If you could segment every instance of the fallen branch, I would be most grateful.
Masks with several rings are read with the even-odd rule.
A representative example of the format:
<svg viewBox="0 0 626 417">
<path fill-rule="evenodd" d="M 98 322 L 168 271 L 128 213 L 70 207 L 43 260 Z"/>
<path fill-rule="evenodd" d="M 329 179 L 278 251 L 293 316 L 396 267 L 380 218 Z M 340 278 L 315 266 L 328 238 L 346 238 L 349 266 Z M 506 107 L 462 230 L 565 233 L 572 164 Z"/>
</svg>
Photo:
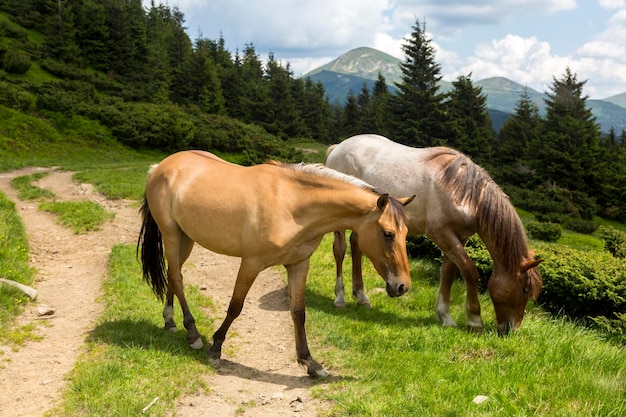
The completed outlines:
<svg viewBox="0 0 626 417">
<path fill-rule="evenodd" d="M 30 287 L 20 283 L 8 279 L 0 278 L 0 282 L 10 285 L 19 289 L 23 292 L 29 297 L 33 300 L 36 299 L 37 295 L 38 294 L 36 290 Z"/>
<path fill-rule="evenodd" d="M 142 409 L 142 414 L 146 413 L 146 411 L 154 405 L 159 399 L 159 397 L 155 397 L 149 404 Z"/>
</svg>

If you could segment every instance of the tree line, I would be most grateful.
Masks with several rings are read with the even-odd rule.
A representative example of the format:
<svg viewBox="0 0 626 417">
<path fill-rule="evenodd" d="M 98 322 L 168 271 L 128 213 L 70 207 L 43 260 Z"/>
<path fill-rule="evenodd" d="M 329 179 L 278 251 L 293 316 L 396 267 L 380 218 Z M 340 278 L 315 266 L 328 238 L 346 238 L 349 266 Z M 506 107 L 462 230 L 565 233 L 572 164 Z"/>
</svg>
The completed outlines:
<svg viewBox="0 0 626 417">
<path fill-rule="evenodd" d="M 429 39 L 425 36 L 424 23 L 417 20 L 403 47 L 402 77 L 392 95 L 382 74 L 370 90 L 365 83 L 360 91 L 349 93 L 346 103 L 329 103 L 322 84 L 295 77 L 288 63 L 281 62 L 270 52 L 264 63 L 251 42 L 241 51 L 229 52 L 224 39 L 208 39 L 200 34 L 194 42 L 187 36 L 184 15 L 178 8 L 154 3 L 144 9 L 141 0 L 0 0 L 0 7 L 15 24 L 0 23 L 1 104 L 29 112 L 47 111 L 87 117 L 110 127 L 119 140 L 133 147 L 155 147 L 170 150 L 196 147 L 248 152 L 250 164 L 269 156 L 297 159 L 298 155 L 283 144 L 286 139 L 305 138 L 328 144 L 357 133 L 377 133 L 411 146 L 450 146 L 461 150 L 487 169 L 509 194 L 516 205 L 540 215 L 543 220 L 556 222 L 589 221 L 596 214 L 626 222 L 626 134 L 613 131 L 603 137 L 586 103 L 584 84 L 569 68 L 549 86 L 546 114 L 543 118 L 527 95 L 521 96 L 514 113 L 497 133 L 493 131 L 482 89 L 473 85 L 470 74 L 458 77 L 449 93 L 440 92 L 441 68 Z M 43 82 L 29 82 L 6 76 L 25 73 L 38 67 L 57 77 Z M 31 33 L 41 33 L 41 40 Z"/>
</svg>

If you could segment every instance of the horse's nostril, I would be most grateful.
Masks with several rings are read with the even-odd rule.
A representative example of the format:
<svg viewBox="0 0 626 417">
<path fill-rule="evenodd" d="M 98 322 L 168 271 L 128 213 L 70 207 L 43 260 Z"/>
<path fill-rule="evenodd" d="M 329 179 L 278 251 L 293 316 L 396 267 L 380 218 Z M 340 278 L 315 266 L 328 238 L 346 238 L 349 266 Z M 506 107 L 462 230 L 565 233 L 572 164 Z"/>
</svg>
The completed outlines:
<svg viewBox="0 0 626 417">
<path fill-rule="evenodd" d="M 408 288 L 403 284 L 400 284 L 398 287 L 398 294 L 401 295 L 407 292 Z"/>
</svg>

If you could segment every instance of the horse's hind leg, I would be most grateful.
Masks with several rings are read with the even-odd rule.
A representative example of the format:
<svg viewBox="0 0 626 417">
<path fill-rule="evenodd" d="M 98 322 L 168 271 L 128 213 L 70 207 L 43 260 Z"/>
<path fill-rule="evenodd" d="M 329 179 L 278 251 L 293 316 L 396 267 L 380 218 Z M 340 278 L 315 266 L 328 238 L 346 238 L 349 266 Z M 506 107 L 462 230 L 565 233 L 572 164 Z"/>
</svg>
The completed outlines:
<svg viewBox="0 0 626 417">
<path fill-rule="evenodd" d="M 341 308 L 346 307 L 343 277 L 343 263 L 347 247 L 345 237 L 345 230 L 334 232 L 333 253 L 336 264 L 336 283 L 334 288 L 335 296 L 334 306 Z"/>
<path fill-rule="evenodd" d="M 177 244 L 172 242 L 166 249 L 166 255 L 168 259 L 168 289 L 166 303 L 163 314 L 164 316 L 166 329 L 173 331 L 176 327 L 173 318 L 173 295 L 175 295 L 179 302 L 183 313 L 183 323 L 187 333 L 186 339 L 189 346 L 193 349 L 201 349 L 203 346 L 201 336 L 196 327 L 194 317 L 192 315 L 184 294 L 183 281 L 181 270 L 182 266 L 189 256 L 193 247 L 194 242 L 190 238 L 180 231 Z"/>
<path fill-rule="evenodd" d="M 174 318 L 174 311 L 173 307 L 174 297 L 174 293 L 170 286 L 168 280 L 168 288 L 166 296 L 166 300 L 165 305 L 163 310 L 164 326 L 165 329 L 173 333 L 177 332 L 177 327 Z"/>
<path fill-rule="evenodd" d="M 371 308 L 371 303 L 364 290 L 362 270 L 362 261 L 363 255 L 358 244 L 358 234 L 354 230 L 351 234 L 350 239 L 352 259 L 352 285 L 353 295 L 356 299 L 357 304 Z"/>
</svg>

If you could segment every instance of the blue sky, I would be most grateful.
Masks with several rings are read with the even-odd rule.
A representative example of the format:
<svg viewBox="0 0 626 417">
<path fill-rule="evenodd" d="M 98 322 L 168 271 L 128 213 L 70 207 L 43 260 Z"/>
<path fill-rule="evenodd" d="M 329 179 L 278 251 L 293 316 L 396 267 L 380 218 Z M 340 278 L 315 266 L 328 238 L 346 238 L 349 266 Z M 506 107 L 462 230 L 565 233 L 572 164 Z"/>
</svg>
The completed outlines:
<svg viewBox="0 0 626 417">
<path fill-rule="evenodd" d="M 435 61 L 440 64 L 443 78 L 449 81 L 470 73 L 473 81 L 495 76 L 503 76 L 539 91 L 546 91 L 555 77 L 560 79 L 568 65 L 581 81 L 588 80 L 583 92 L 593 98 L 603 98 L 626 92 L 626 0 L 495 0 L 489 1 L 427 0 L 169 0 L 165 4 L 180 9 L 185 16 L 188 36 L 193 40 L 199 37 L 214 39 L 223 36 L 227 48 L 233 54 L 251 43 L 263 60 L 271 51 L 276 59 L 289 64 L 295 75 L 300 76 L 350 50 L 362 46 L 373 47 L 404 60 L 401 47 L 417 19 L 426 22 L 426 33 L 436 50 Z"/>
</svg>

